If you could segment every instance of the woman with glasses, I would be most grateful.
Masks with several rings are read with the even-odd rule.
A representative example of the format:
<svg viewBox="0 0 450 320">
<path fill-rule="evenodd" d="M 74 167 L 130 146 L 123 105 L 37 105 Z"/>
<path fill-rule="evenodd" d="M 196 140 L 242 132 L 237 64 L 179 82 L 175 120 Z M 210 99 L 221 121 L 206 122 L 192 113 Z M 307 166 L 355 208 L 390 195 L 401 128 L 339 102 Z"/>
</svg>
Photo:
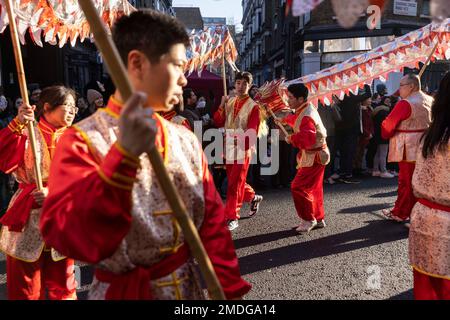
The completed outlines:
<svg viewBox="0 0 450 320">
<path fill-rule="evenodd" d="M 52 86 L 42 90 L 37 106 L 21 104 L 18 110 L 18 115 L 10 122 L 8 126 L 0 131 L 0 170 L 8 174 L 12 173 L 19 184 L 19 189 L 13 197 L 5 214 L 0 220 L 2 226 L 0 234 L 0 248 L 7 256 L 7 283 L 8 299 L 13 300 L 30 300 L 45 299 L 47 293 L 49 299 L 76 299 L 76 283 L 74 273 L 74 261 L 63 256 L 51 248 L 45 245 L 39 230 L 39 221 L 42 205 L 48 193 L 46 182 L 51 162 L 59 139 L 67 127 L 71 125 L 78 110 L 75 105 L 76 95 L 74 91 L 63 86 Z M 37 190 L 34 169 L 34 158 L 28 138 L 26 123 L 35 120 L 35 110 L 39 119 L 38 123 L 35 127 L 36 147 L 44 185 L 44 190 Z"/>
<path fill-rule="evenodd" d="M 436 300 L 434 299 L 450 300 L 450 95 L 450 73 L 446 73 L 442 81 L 431 111 L 432 122 L 422 139 L 417 155 L 417 160 L 412 182 L 413 191 L 418 200 L 412 210 L 409 237 L 409 259 L 413 268 L 414 280 L 414 293 L 415 299 Z"/>
</svg>

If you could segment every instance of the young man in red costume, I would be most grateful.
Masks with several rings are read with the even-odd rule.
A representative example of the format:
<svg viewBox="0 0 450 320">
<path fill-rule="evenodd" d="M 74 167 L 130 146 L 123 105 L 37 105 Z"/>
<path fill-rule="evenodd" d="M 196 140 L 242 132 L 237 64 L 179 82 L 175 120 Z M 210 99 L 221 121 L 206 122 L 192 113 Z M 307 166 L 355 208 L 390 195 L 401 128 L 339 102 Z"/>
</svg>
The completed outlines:
<svg viewBox="0 0 450 320">
<path fill-rule="evenodd" d="M 417 75 L 409 74 L 401 79 L 399 92 L 402 100 L 397 103 L 392 111 L 382 123 L 382 137 L 385 139 L 390 139 L 388 162 L 399 162 L 398 192 L 398 196 L 393 209 L 385 209 L 382 211 L 385 216 L 396 221 L 400 222 L 408 220 L 412 210 L 417 200 L 414 196 L 412 186 L 412 178 L 414 171 L 417 152 L 419 147 L 420 139 L 429 126 L 431 119 L 431 106 L 434 99 L 421 91 L 421 86 L 420 79 Z"/>
<path fill-rule="evenodd" d="M 251 202 L 251 208 L 250 217 L 258 212 L 260 203 L 263 199 L 261 195 L 256 195 L 253 189 L 246 181 L 248 171 L 252 155 L 256 148 L 256 136 L 262 131 L 261 124 L 261 116 L 259 107 L 256 103 L 248 94 L 253 81 L 252 75 L 248 72 L 240 72 L 236 74 L 235 83 L 236 97 L 229 98 L 223 96 L 222 103 L 214 115 L 214 122 L 217 127 L 224 127 L 226 131 L 226 148 L 225 153 L 227 177 L 228 181 L 225 212 L 228 222 L 228 226 L 231 231 L 238 227 L 238 220 L 240 217 L 240 212 L 243 202 Z M 247 134 L 250 138 L 246 139 Z"/>
<path fill-rule="evenodd" d="M 293 127 L 294 133 L 287 137 L 287 142 L 299 149 L 297 157 L 297 174 L 292 182 L 291 187 L 292 194 L 297 212 L 300 219 L 300 224 L 296 227 L 296 231 L 300 233 L 307 233 L 315 228 L 322 228 L 326 226 L 324 218 L 323 195 L 323 180 L 325 168 L 329 161 L 330 157 L 329 151 L 326 142 L 326 130 L 322 122 L 318 112 L 312 105 L 306 103 L 308 96 L 308 89 L 302 84 L 293 84 L 288 87 L 288 102 L 290 107 L 295 110 L 295 114 L 285 118 L 283 122 Z"/>
<path fill-rule="evenodd" d="M 75 104 L 76 95 L 74 91 L 62 86 L 52 86 L 42 90 L 37 106 L 21 105 L 18 110 L 18 115 L 7 127 L 0 131 L 0 170 L 6 173 L 11 173 L 19 183 L 19 189 L 13 197 L 6 213 L 0 220 L 2 227 L 0 234 L 0 250 L 6 254 L 8 300 L 42 300 L 48 298 L 52 300 L 76 299 L 76 284 L 74 272 L 74 260 L 65 257 L 55 250 L 44 241 L 39 230 L 39 218 L 41 214 L 43 202 L 48 192 L 46 184 L 49 172 L 50 164 L 54 157 L 55 148 L 66 128 L 71 125 L 78 110 Z M 39 115 L 39 122 L 35 128 L 36 148 L 44 186 L 43 190 L 37 190 L 34 168 L 34 155 L 28 137 L 25 122 L 35 120 L 34 111 L 36 107 Z"/>
<path fill-rule="evenodd" d="M 179 97 L 187 81 L 183 73 L 189 39 L 183 25 L 174 18 L 155 11 L 133 13 L 118 20 L 113 30 L 114 41 L 127 68 L 128 76 L 136 92 L 124 105 L 118 90 L 105 107 L 66 132 L 56 153 L 49 180 L 49 196 L 45 203 L 40 225 L 43 236 L 48 243 L 70 256 L 96 265 L 95 277 L 89 295 L 89 299 L 203 299 L 204 295 L 196 268 L 182 232 L 159 185 L 147 155 L 155 147 L 163 158 L 167 169 L 197 229 L 227 298 L 240 298 L 250 290 L 251 286 L 241 278 L 238 262 L 230 233 L 226 226 L 223 205 L 216 190 L 198 139 L 186 128 L 172 124 L 155 113 L 167 111 L 180 102 Z"/>
</svg>

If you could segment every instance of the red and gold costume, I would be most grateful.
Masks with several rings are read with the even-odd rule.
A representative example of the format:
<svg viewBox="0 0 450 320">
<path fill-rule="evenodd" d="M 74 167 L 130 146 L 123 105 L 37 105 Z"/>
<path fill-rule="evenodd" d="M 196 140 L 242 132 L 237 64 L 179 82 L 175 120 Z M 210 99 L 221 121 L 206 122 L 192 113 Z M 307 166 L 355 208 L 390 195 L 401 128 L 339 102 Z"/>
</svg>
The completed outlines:
<svg viewBox="0 0 450 320">
<path fill-rule="evenodd" d="M 283 122 L 289 125 L 293 128 L 294 132 L 291 136 L 291 144 L 300 150 L 297 155 L 297 173 L 291 185 L 292 194 L 297 213 L 300 218 L 306 221 L 320 221 L 324 219 L 323 195 L 323 179 L 325 167 L 329 163 L 330 156 L 328 148 L 326 144 L 326 130 L 317 111 L 313 106 L 309 105 L 296 110 L 295 114 L 286 117 Z"/>
<path fill-rule="evenodd" d="M 48 289 L 48 295 L 50 299 L 76 299 L 76 283 L 74 273 L 74 261 L 63 256 L 53 249 L 46 246 L 39 230 L 39 220 L 42 209 L 37 204 L 31 194 L 36 188 L 34 168 L 34 157 L 28 139 L 28 132 L 19 122 L 16 117 L 7 127 L 0 131 L 0 170 L 6 173 L 12 173 L 19 183 L 19 189 L 13 197 L 7 211 L 0 221 L 2 225 L 0 237 L 0 248 L 7 256 L 7 276 L 8 298 L 13 300 L 20 299 L 45 299 L 45 289 Z M 65 128 L 56 129 L 42 117 L 35 129 L 37 148 L 44 185 L 47 179 L 51 162 L 53 158 L 56 145 Z"/>
<path fill-rule="evenodd" d="M 450 172 L 450 142 L 444 150 L 436 149 L 433 154 L 424 159 L 420 150 L 417 156 L 416 167 L 413 177 L 412 183 L 414 194 L 418 199 L 411 213 L 411 223 L 409 237 L 409 258 L 414 271 L 414 295 L 416 299 L 440 299 L 450 300 Z"/>
<path fill-rule="evenodd" d="M 251 202 L 255 195 L 255 192 L 251 186 L 246 183 L 247 174 L 250 164 L 251 156 L 255 149 L 256 141 L 245 140 L 245 134 L 250 130 L 254 130 L 256 138 L 261 123 L 259 106 L 247 95 L 243 97 L 237 97 L 231 98 L 224 108 L 219 108 L 214 115 L 214 121 L 217 127 L 224 127 L 227 135 L 225 150 L 226 167 L 228 182 L 225 212 L 228 220 L 235 220 L 240 218 L 240 212 L 243 202 Z M 240 145 L 244 145 L 243 149 L 236 147 L 236 144 L 227 142 L 230 136 L 233 139 Z M 235 130 L 241 130 L 240 133 Z"/>
<path fill-rule="evenodd" d="M 416 199 L 413 194 L 411 182 L 414 171 L 417 152 L 420 138 L 428 127 L 431 121 L 431 116 L 430 112 L 433 98 L 421 92 L 415 92 L 406 99 L 400 100 L 382 124 L 382 139 L 390 139 L 388 162 L 399 162 L 399 178 L 398 195 L 394 209 L 392 209 L 391 214 L 403 220 L 408 219 L 414 206 Z"/>
<path fill-rule="evenodd" d="M 118 120 L 122 104 L 111 97 L 107 108 L 80 122 L 65 133 L 57 150 L 49 179 L 49 195 L 44 207 L 41 223 L 42 234 L 48 243 L 71 257 L 97 265 L 94 281 L 89 295 L 89 299 L 199 299 L 204 297 L 200 284 L 197 269 L 186 245 L 184 236 L 157 181 L 156 175 L 146 154 L 138 158 L 127 153 L 117 142 Z M 197 229 L 227 297 L 232 298 L 240 297 L 249 291 L 251 286 L 241 278 L 238 263 L 230 233 L 226 226 L 222 201 L 216 190 L 198 139 L 189 131 L 156 116 L 157 127 L 156 146 L 164 159 L 166 167 Z"/>
<path fill-rule="evenodd" d="M 182 125 L 191 131 L 193 130 L 190 125 L 188 120 L 184 117 L 176 113 L 176 111 L 172 110 L 167 112 L 162 112 L 160 113 L 162 117 L 166 120 L 179 125 Z"/>
</svg>

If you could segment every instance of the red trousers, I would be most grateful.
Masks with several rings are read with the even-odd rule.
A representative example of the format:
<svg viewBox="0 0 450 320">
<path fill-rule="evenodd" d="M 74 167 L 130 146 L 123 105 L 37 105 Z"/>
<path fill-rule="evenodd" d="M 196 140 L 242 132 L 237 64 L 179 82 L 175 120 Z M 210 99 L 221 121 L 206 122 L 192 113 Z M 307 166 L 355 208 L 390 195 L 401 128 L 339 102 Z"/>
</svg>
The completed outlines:
<svg viewBox="0 0 450 320">
<path fill-rule="evenodd" d="M 417 300 L 450 300 L 450 280 L 428 276 L 414 269 L 413 271 L 414 279 L 414 298 Z"/>
<path fill-rule="evenodd" d="M 77 285 L 74 272 L 74 260 L 68 258 L 58 261 L 53 261 L 50 251 L 43 251 L 39 259 L 34 262 L 25 262 L 7 255 L 7 291 L 9 300 L 45 300 L 45 289 L 48 289 L 48 298 L 51 300 L 77 300 L 76 289 Z"/>
<path fill-rule="evenodd" d="M 399 163 L 398 191 L 397 201 L 396 199 L 394 210 L 392 210 L 392 214 L 405 220 L 410 217 L 411 212 L 414 206 L 417 201 L 413 194 L 412 183 L 412 179 L 415 167 L 415 163 L 412 163 L 403 161 Z"/>
<path fill-rule="evenodd" d="M 246 183 L 246 178 L 250 163 L 250 157 L 246 157 L 243 164 L 227 164 L 226 167 L 228 181 L 226 202 L 225 206 L 225 210 L 226 216 L 228 220 L 235 220 L 240 218 L 239 212 L 242 206 L 243 202 L 251 202 L 255 195 L 255 192 L 251 186 Z"/>
<path fill-rule="evenodd" d="M 318 163 L 316 163 L 311 167 L 298 169 L 297 173 L 291 185 L 291 191 L 298 216 L 302 219 L 307 221 L 311 221 L 315 219 L 319 221 L 324 219 L 323 194 L 323 181 L 325 166 Z"/>
</svg>

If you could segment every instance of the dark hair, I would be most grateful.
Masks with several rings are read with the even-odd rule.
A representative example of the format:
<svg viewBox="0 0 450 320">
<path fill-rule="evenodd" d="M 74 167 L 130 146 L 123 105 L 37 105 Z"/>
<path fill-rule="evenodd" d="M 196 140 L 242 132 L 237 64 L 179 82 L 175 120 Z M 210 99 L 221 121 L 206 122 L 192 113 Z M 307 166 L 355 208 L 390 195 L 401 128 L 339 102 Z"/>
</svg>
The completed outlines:
<svg viewBox="0 0 450 320">
<path fill-rule="evenodd" d="M 50 111 L 54 110 L 59 106 L 65 103 L 66 99 L 71 94 L 76 102 L 77 99 L 75 91 L 71 89 L 61 85 L 57 85 L 53 86 L 47 87 L 42 90 L 39 99 L 37 103 L 37 116 L 40 117 L 44 114 L 44 106 L 47 102 L 50 106 Z"/>
<path fill-rule="evenodd" d="M 249 72 L 238 72 L 235 77 L 235 81 L 240 80 L 245 80 L 250 86 L 253 82 L 253 77 L 251 73 Z"/>
<path fill-rule="evenodd" d="M 430 126 L 423 137 L 424 144 L 423 142 L 422 154 L 424 158 L 426 158 L 434 153 L 437 147 L 440 151 L 444 151 L 447 147 L 450 137 L 450 97 L 448 93 L 450 90 L 450 72 L 447 72 L 442 80 L 434 102 L 431 109 L 431 115 L 432 121 Z"/>
<path fill-rule="evenodd" d="M 303 97 L 305 101 L 307 100 L 308 96 L 309 93 L 307 88 L 304 84 L 300 83 L 296 84 L 292 84 L 288 86 L 288 90 L 294 97 L 298 99 L 298 98 Z"/>
<path fill-rule="evenodd" d="M 235 90 L 235 86 L 229 86 L 227 89 L 227 94 L 231 94 L 229 93 L 233 90 Z"/>
<path fill-rule="evenodd" d="M 146 10 L 145 12 L 141 11 L 137 11 L 128 16 L 121 17 L 115 24 L 113 28 L 113 38 L 124 64 L 127 65 L 129 51 L 138 50 L 144 53 L 151 63 L 158 63 L 162 55 L 168 53 L 171 47 L 176 44 L 183 44 L 186 46 L 190 46 L 189 37 L 182 23 L 175 18 L 154 10 Z"/>
<path fill-rule="evenodd" d="M 194 92 L 193 89 L 189 88 L 185 88 L 183 91 L 183 97 L 184 105 L 188 106 L 187 105 L 187 100 L 191 98 L 191 94 Z"/>
</svg>

